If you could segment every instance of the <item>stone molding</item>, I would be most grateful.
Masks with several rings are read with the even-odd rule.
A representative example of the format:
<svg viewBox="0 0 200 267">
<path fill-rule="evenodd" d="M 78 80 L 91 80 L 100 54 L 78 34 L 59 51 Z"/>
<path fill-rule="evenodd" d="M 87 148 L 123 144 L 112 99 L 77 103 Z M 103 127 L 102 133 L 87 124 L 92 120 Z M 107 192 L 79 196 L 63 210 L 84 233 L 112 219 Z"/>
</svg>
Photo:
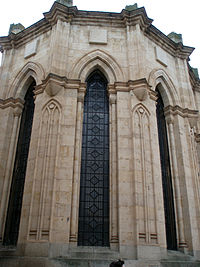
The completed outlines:
<svg viewBox="0 0 200 267">
<path fill-rule="evenodd" d="M 146 100 L 146 99 L 148 95 L 148 91 L 150 88 L 150 86 L 148 84 L 146 79 L 138 79 L 140 80 L 130 81 L 129 80 L 128 85 L 133 94 L 136 96 L 139 101 L 143 101 Z"/>
<path fill-rule="evenodd" d="M 144 7 L 132 11 L 122 10 L 121 13 L 82 11 L 78 10 L 76 6 L 70 7 L 65 6 L 55 1 L 52 7 L 49 12 L 44 13 L 44 18 L 34 24 L 21 32 L 17 34 L 11 34 L 5 37 L 0 37 L 0 49 L 1 51 L 14 48 L 17 48 L 21 46 L 40 35 L 50 30 L 54 24 L 56 24 L 59 19 L 68 23 L 83 25 L 99 25 L 99 23 L 104 26 L 120 27 L 133 26 L 139 23 L 141 30 L 144 31 L 147 37 L 157 44 L 161 46 L 174 56 L 181 57 L 179 58 L 187 59 L 192 52 L 193 52 L 194 48 L 188 47 L 182 44 L 178 44 L 173 41 L 152 25 L 152 19 L 148 18 Z"/>
<path fill-rule="evenodd" d="M 144 30 L 150 26 L 153 21 L 152 19 L 148 18 L 146 11 L 144 7 L 140 8 L 138 8 L 134 10 L 130 11 L 123 9 L 121 13 L 121 14 L 123 17 L 123 21 L 125 22 L 126 26 L 136 26 L 134 25 L 139 24 L 142 30 Z"/>
<path fill-rule="evenodd" d="M 11 107 L 15 109 L 15 108 L 19 108 L 22 109 L 24 104 L 24 101 L 22 99 L 18 98 L 17 99 L 11 98 L 10 98 L 3 100 L 4 99 L 0 99 L 0 109 L 5 109 Z"/>
<path fill-rule="evenodd" d="M 73 17 L 78 13 L 78 10 L 76 6 L 69 7 L 65 6 L 60 3 L 56 2 L 55 1 L 49 12 L 45 12 L 44 15 L 44 17 L 52 26 L 57 23 L 58 20 L 65 21 L 69 23 L 71 22 Z"/>
<path fill-rule="evenodd" d="M 37 95 L 42 93 L 45 91 L 51 96 L 56 95 L 60 89 L 60 87 L 58 90 L 58 86 L 63 87 L 66 89 L 78 89 L 79 92 L 81 92 L 85 93 L 86 89 L 86 83 L 81 82 L 79 79 L 68 79 L 68 78 L 64 76 L 60 76 L 56 74 L 50 73 L 42 82 L 42 84 L 36 86 L 36 88 L 34 91 L 36 96 Z M 108 84 L 108 90 L 109 94 L 116 94 L 117 91 L 124 92 L 128 92 L 133 91 L 137 98 L 141 101 L 145 99 L 147 91 L 153 98 L 153 100 L 156 96 L 156 93 L 150 89 L 150 87 L 146 79 L 144 77 L 143 79 L 139 79 L 134 81 L 130 80 L 127 82 L 116 82 L 112 84 Z"/>
<path fill-rule="evenodd" d="M 145 33 L 146 37 L 147 37 L 154 42 L 159 45 L 169 53 L 173 56 L 178 57 L 182 59 L 186 59 L 191 55 L 194 50 L 194 48 L 193 47 L 185 46 L 181 43 L 176 43 L 167 36 L 161 32 L 161 31 L 151 24 L 148 28 L 145 29 Z"/>
<path fill-rule="evenodd" d="M 170 105 L 173 106 L 177 105 L 180 106 L 181 104 L 181 100 L 173 81 L 166 71 L 162 69 L 153 69 L 150 73 L 148 79 L 148 83 L 151 87 L 151 89 L 155 91 L 157 86 L 160 84 L 162 85 L 163 89 L 161 93 L 162 96 L 162 92 L 165 97 L 166 95 L 167 101 L 166 105 Z"/>
<path fill-rule="evenodd" d="M 70 79 L 68 79 L 64 76 L 60 76 L 56 74 L 50 73 L 46 78 L 46 79 L 42 81 L 42 84 L 38 85 L 34 91 L 36 96 L 37 95 L 42 93 L 45 91 L 50 96 L 55 96 L 62 88 L 69 89 L 78 89 L 79 92 L 84 92 L 86 87 L 85 83 L 81 83 L 80 80 Z"/>
<path fill-rule="evenodd" d="M 171 115 L 176 116 L 174 115 L 179 115 L 184 118 L 195 118 L 197 119 L 199 115 L 197 114 L 199 114 L 198 110 L 192 110 L 187 108 L 183 108 L 177 105 L 176 106 L 172 106 L 168 105 L 170 106 L 165 107 L 164 112 L 166 117 L 170 116 Z"/>
<path fill-rule="evenodd" d="M 77 60 L 75 64 L 73 66 L 69 74 L 69 78 L 76 79 L 80 79 L 82 82 L 86 79 L 93 69 L 97 68 L 101 70 L 102 71 L 109 82 L 109 83 L 113 83 L 118 80 L 119 81 L 124 81 L 124 77 L 123 72 L 120 66 L 116 60 L 110 55 L 104 51 L 100 50 L 101 49 L 97 49 L 92 51 L 91 51 Z"/>
<path fill-rule="evenodd" d="M 197 79 L 195 76 L 193 71 L 192 70 L 191 66 L 188 64 L 188 68 L 190 79 L 190 80 L 193 90 L 200 92 L 200 79 Z"/>
<path fill-rule="evenodd" d="M 14 77 L 15 77 L 6 95 L 8 99 L 10 97 L 14 97 L 16 98 L 21 97 L 23 98 L 22 94 L 23 95 L 22 91 L 24 86 L 27 82 L 30 77 L 32 77 L 34 78 L 37 85 L 41 84 L 43 79 L 45 78 L 45 72 L 41 64 L 40 64 L 36 62 L 28 61 L 23 67 Z M 17 90 L 20 88 L 21 88 L 21 90 Z"/>
</svg>

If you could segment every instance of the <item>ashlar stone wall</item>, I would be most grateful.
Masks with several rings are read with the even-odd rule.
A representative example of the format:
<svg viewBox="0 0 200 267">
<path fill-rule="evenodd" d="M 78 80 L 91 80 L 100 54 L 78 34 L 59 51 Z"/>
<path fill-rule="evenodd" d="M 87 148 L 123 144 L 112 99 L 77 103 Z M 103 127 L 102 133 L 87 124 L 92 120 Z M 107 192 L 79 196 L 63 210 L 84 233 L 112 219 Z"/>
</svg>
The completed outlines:
<svg viewBox="0 0 200 267">
<path fill-rule="evenodd" d="M 157 88 L 163 98 L 167 128 L 174 197 L 178 250 L 196 257 L 200 257 L 200 242 L 199 139 L 199 83 L 192 78 L 188 69 L 188 58 L 194 49 L 180 44 L 176 44 L 152 25 L 152 20 L 147 17 L 145 9 L 141 8 L 131 11 L 124 10 L 120 13 L 111 13 L 79 11 L 76 7 L 68 7 L 55 2 L 50 11 L 44 14 L 43 19 L 22 32 L 0 38 L 0 44 L 3 50 L 3 60 L 0 76 L 0 232 L 0 243 L 3 239 L 8 202 L 20 122 L 26 90 L 32 81 L 36 81 L 35 94 L 35 109 L 28 160 L 17 249 L 11 255 L 55 258 L 82 255 L 77 244 L 79 198 L 83 113 L 83 104 L 87 86 L 86 79 L 96 69 L 100 70 L 105 76 L 108 82 L 108 88 L 110 123 L 110 248 L 103 250 L 109 257 L 120 256 L 131 260 L 146 259 L 158 261 L 167 256 L 164 209 L 156 113 Z M 82 248 L 82 253 L 89 253 L 91 248 Z"/>
</svg>

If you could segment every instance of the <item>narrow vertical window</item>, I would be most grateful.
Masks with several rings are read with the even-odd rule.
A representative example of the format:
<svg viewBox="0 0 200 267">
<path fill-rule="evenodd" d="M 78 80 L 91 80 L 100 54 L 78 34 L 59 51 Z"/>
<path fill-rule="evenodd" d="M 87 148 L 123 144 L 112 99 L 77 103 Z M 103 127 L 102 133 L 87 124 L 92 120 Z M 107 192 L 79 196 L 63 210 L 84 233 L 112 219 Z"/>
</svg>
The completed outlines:
<svg viewBox="0 0 200 267">
<path fill-rule="evenodd" d="M 7 215 L 5 228 L 4 239 L 3 241 L 4 245 L 9 245 L 14 246 L 17 244 L 20 221 L 22 202 L 27 163 L 29 148 L 31 134 L 33 117 L 34 111 L 34 102 L 33 93 L 35 82 L 33 82 L 30 86 L 25 96 L 25 101 L 24 108 L 22 114 L 18 140 L 15 160 L 12 179 Z"/>
<path fill-rule="evenodd" d="M 177 250 L 177 243 L 176 228 L 175 217 L 174 204 L 173 191 L 171 174 L 170 163 L 168 143 L 166 124 L 166 122 L 164 112 L 164 106 L 161 95 L 160 95 L 159 91 L 157 91 L 158 95 L 157 106 L 157 110 L 156 108 L 157 114 L 158 133 L 159 139 L 160 154 L 161 166 L 162 176 L 163 192 L 164 200 L 165 220 L 166 230 L 167 248 L 170 250 Z"/>
<path fill-rule="evenodd" d="M 103 75 L 99 72 L 94 72 L 87 81 L 87 90 L 84 103 L 83 134 L 82 132 L 82 156 L 81 167 L 80 190 L 79 219 L 78 241 L 78 245 L 83 246 L 109 246 L 109 104 L 107 94 L 107 82 Z"/>
</svg>

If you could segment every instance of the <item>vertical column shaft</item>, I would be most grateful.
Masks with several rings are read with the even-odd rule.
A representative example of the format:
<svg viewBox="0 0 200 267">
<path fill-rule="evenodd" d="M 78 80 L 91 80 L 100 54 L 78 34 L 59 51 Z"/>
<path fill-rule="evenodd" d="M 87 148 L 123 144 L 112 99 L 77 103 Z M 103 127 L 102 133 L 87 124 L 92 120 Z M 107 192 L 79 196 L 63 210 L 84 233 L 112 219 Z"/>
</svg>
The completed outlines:
<svg viewBox="0 0 200 267">
<path fill-rule="evenodd" d="M 111 115 L 111 124 L 110 131 L 111 143 L 110 147 L 111 149 L 111 176 L 111 193 L 110 197 L 111 209 L 111 243 L 118 243 L 118 206 L 117 197 L 118 193 L 117 180 L 117 146 L 116 148 L 117 141 L 116 130 L 117 132 L 116 125 L 117 121 L 116 120 L 116 95 L 112 94 L 110 95 Z"/>
<path fill-rule="evenodd" d="M 81 155 L 81 150 L 82 130 L 82 117 L 83 111 L 84 93 L 79 93 L 78 99 L 77 110 L 76 128 L 75 143 L 74 164 L 73 175 L 72 196 L 71 214 L 70 235 L 70 242 L 77 242 L 78 221 L 79 200 L 79 196 L 80 178 Z"/>
<path fill-rule="evenodd" d="M 14 113 L 14 118 L 12 132 L 11 137 L 10 144 L 7 161 L 5 176 L 4 181 L 3 190 L 3 194 L 1 199 L 0 212 L 0 238 L 1 240 L 3 236 L 6 219 L 6 212 L 8 204 L 9 198 L 9 192 L 12 180 L 12 172 L 14 164 L 16 148 L 17 144 L 17 138 L 19 130 L 20 121 L 21 115 L 21 109 L 16 109 L 16 111 Z"/>
<path fill-rule="evenodd" d="M 184 230 L 183 219 L 182 206 L 181 199 L 180 186 L 178 174 L 177 158 L 176 156 L 175 143 L 173 125 L 173 120 L 172 120 L 168 118 L 167 121 L 168 130 L 169 136 L 169 141 L 171 156 L 172 172 L 174 184 L 174 188 L 176 208 L 177 217 L 178 235 L 178 246 L 180 249 L 183 248 L 187 247 L 187 245 L 185 241 Z"/>
</svg>

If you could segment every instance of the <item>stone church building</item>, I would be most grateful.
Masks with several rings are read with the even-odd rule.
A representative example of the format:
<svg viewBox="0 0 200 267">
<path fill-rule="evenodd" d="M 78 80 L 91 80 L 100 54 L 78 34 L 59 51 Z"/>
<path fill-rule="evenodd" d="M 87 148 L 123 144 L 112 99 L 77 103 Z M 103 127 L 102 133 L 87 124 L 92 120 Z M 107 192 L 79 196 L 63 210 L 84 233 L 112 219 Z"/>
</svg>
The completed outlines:
<svg viewBox="0 0 200 267">
<path fill-rule="evenodd" d="M 25 29 L 21 24 L 11 25 L 8 37 L 0 37 L 0 49 L 3 55 L 0 70 L 0 267 L 108 267 L 111 262 L 119 258 L 125 259 L 125 267 L 200 267 L 200 128 L 199 119 L 200 97 L 200 81 L 195 70 L 189 66 L 189 57 L 195 48 L 182 45 L 181 35 L 174 33 L 166 36 L 155 27 L 143 7 L 128 6 L 119 13 L 87 11 L 78 10 L 70 0 L 57 0 L 40 21 Z"/>
</svg>

